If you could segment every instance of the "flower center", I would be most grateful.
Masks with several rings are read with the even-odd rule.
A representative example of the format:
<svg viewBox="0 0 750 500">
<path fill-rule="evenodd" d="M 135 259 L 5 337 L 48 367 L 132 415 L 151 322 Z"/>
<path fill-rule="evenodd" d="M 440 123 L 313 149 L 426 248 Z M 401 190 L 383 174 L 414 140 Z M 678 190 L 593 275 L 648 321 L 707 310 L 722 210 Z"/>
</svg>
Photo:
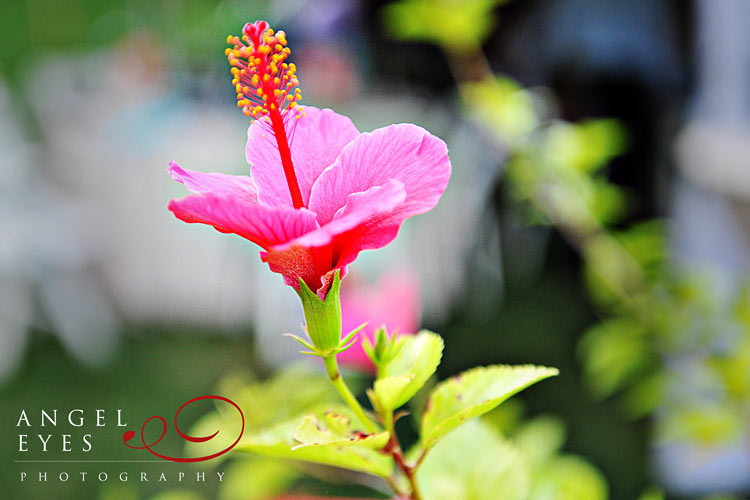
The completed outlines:
<svg viewBox="0 0 750 500">
<path fill-rule="evenodd" d="M 227 48 L 225 52 L 229 61 L 233 78 L 232 82 L 237 92 L 238 106 L 244 114 L 254 120 L 260 120 L 269 125 L 277 143 L 286 179 L 294 207 L 303 208 L 304 204 L 292 161 L 286 129 L 287 122 L 292 119 L 299 119 L 302 114 L 297 104 L 301 99 L 301 91 L 298 87 L 295 64 L 285 62 L 290 53 L 284 31 L 274 32 L 264 20 L 244 25 L 242 37 L 230 35 L 227 39 L 227 44 L 232 44 L 234 48 Z"/>
</svg>

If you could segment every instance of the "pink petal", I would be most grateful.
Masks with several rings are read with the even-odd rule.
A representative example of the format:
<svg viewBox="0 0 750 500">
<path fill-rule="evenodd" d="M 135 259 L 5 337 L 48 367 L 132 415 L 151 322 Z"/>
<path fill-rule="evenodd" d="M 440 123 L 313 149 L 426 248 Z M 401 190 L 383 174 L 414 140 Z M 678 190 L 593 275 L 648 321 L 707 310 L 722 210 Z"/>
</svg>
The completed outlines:
<svg viewBox="0 0 750 500">
<path fill-rule="evenodd" d="M 211 193 L 217 195 L 222 195 L 228 197 L 236 197 L 247 202 L 257 203 L 257 189 L 252 179 L 248 176 L 237 176 L 220 173 L 205 173 L 181 168 L 176 162 L 170 162 L 168 170 L 173 179 L 185 185 L 187 189 L 194 193 L 203 194 Z"/>
<path fill-rule="evenodd" d="M 179 200 L 170 200 L 168 207 L 177 218 L 185 222 L 209 224 L 222 233 L 234 233 L 255 243 L 265 249 L 288 242 L 318 228 L 314 213 L 304 209 L 297 210 L 285 207 L 268 207 L 237 198 L 229 197 L 209 193 L 202 195 L 191 195 Z"/>
<path fill-rule="evenodd" d="M 290 118 L 286 126 L 287 135 L 290 139 L 292 159 L 303 200 L 307 205 L 313 184 L 325 168 L 332 164 L 345 145 L 358 136 L 359 132 L 350 119 L 331 110 L 305 106 L 303 110 L 305 114 L 300 119 Z M 257 185 L 261 203 L 273 206 L 277 205 L 292 206 L 291 197 L 282 166 L 276 141 L 268 125 L 257 119 L 249 126 L 246 157 L 251 166 L 252 177 Z"/>
<path fill-rule="evenodd" d="M 286 244 L 288 246 L 297 245 L 307 247 L 316 247 L 328 244 L 336 237 L 355 229 L 361 232 L 367 232 L 378 231 L 384 222 L 384 215 L 389 219 L 394 208 L 398 206 L 405 200 L 406 192 L 402 183 L 394 179 L 390 179 L 381 186 L 375 186 L 365 191 L 350 194 L 345 205 L 336 213 L 331 221 L 317 230 L 306 234 L 297 239 Z"/>
<path fill-rule="evenodd" d="M 392 179 L 381 186 L 376 186 L 364 192 L 351 194 L 346 205 L 339 211 L 331 222 L 325 226 L 305 234 L 296 239 L 270 249 L 263 256 L 263 260 L 269 263 L 271 270 L 282 274 L 287 278 L 287 283 L 299 289 L 298 279 L 301 277 L 311 289 L 317 290 L 326 285 L 324 278 L 333 270 L 341 269 L 354 260 L 361 250 L 381 247 L 390 242 L 398 233 L 398 225 L 392 222 L 390 216 L 394 208 L 400 205 L 405 200 L 405 189 L 400 182 Z M 308 274 L 302 275 L 301 270 Z"/>
<path fill-rule="evenodd" d="M 428 211 L 436 205 L 448 182 L 451 168 L 445 143 L 422 128 L 411 124 L 397 124 L 361 134 L 344 148 L 334 163 L 323 172 L 313 186 L 308 207 L 317 214 L 319 223 L 323 225 L 332 220 L 337 211 L 346 204 L 350 193 L 363 192 L 375 186 L 382 185 L 389 179 L 396 179 L 403 183 L 406 191 L 406 198 L 393 216 L 402 220 L 407 217 Z"/>
</svg>

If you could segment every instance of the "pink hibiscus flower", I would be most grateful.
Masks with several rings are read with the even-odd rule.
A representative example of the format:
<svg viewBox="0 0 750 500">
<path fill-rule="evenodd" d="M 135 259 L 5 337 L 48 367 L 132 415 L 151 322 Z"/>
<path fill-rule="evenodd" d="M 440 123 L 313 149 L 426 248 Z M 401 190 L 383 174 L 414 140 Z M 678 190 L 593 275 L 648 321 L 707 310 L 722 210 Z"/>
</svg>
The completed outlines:
<svg viewBox="0 0 750 500">
<path fill-rule="evenodd" d="M 219 173 L 203 173 L 182 168 L 174 162 L 169 167 L 170 175 L 195 194 L 179 200 L 171 200 L 168 207 L 181 221 L 211 225 L 221 232 L 238 234 L 262 247 L 261 258 L 273 271 L 282 274 L 286 283 L 299 291 L 301 279 L 323 299 L 337 269 L 346 274 L 346 268 L 362 250 L 381 248 L 392 241 L 405 218 L 428 211 L 436 205 L 448 182 L 451 168 L 445 143 L 422 128 L 411 124 L 397 124 L 361 134 L 349 119 L 330 110 L 296 106 L 300 96 L 293 64 L 285 62 L 289 52 L 283 32 L 274 33 L 264 21 L 245 25 L 242 38 L 228 37 L 234 48 L 227 51 L 238 96 L 238 106 L 249 116 L 255 118 L 248 130 L 246 157 L 251 166 L 250 176 L 236 176 Z"/>
<path fill-rule="evenodd" d="M 385 327 L 388 333 L 415 334 L 419 328 L 421 311 L 417 278 L 407 271 L 391 271 L 382 276 L 376 286 L 367 286 L 356 281 L 344 284 L 341 290 L 342 328 L 344 332 L 352 331 L 362 324 L 367 323 L 352 346 L 338 355 L 338 359 L 341 363 L 369 373 L 375 373 L 375 366 L 367 355 L 362 344 L 364 335 L 374 344 L 374 332 L 381 327 Z"/>
</svg>

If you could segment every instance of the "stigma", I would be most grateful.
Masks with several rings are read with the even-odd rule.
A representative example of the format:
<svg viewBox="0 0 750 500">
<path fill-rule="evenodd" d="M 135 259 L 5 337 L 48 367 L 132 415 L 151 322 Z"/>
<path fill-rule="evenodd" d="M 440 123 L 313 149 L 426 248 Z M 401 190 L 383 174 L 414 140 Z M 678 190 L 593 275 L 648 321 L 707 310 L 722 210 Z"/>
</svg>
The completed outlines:
<svg viewBox="0 0 750 500">
<path fill-rule="evenodd" d="M 267 117 L 277 111 L 283 116 L 295 109 L 302 97 L 297 77 L 295 64 L 286 62 L 290 52 L 284 31 L 274 32 L 264 20 L 244 25 L 242 37 L 229 35 L 226 42 L 234 47 L 226 49 L 225 53 L 231 66 L 232 80 L 237 96 L 237 105 L 246 116 L 256 119 Z"/>
<path fill-rule="evenodd" d="M 286 34 L 282 31 L 274 32 L 264 20 L 244 25 L 241 37 L 230 35 L 226 41 L 234 47 L 227 48 L 225 52 L 231 67 L 232 81 L 237 93 L 237 104 L 244 114 L 266 126 L 276 141 L 284 174 L 289 190 L 292 203 L 295 209 L 304 208 L 304 204 L 292 159 L 289 139 L 287 135 L 287 124 L 289 118 L 299 119 L 303 114 L 298 103 L 301 99 L 295 64 L 286 62 L 291 50 L 287 47 Z M 294 122 L 289 129 L 294 131 Z"/>
</svg>

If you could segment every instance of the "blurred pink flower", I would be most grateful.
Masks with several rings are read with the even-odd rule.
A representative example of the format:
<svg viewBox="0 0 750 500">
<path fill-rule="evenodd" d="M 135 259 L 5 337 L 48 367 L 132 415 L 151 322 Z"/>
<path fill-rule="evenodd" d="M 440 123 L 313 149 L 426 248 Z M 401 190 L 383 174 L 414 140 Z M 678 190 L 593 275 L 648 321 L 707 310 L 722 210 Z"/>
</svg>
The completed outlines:
<svg viewBox="0 0 750 500">
<path fill-rule="evenodd" d="M 242 37 L 228 37 L 233 48 L 226 50 L 237 92 L 238 105 L 246 115 L 255 119 L 248 129 L 246 157 L 251 166 L 251 176 L 238 176 L 190 171 L 171 162 L 169 173 L 195 194 L 169 203 L 168 208 L 184 222 L 209 224 L 223 233 L 235 233 L 262 247 L 261 258 L 275 272 L 282 274 L 287 284 L 299 290 L 301 279 L 324 299 L 336 269 L 345 274 L 347 265 L 355 260 L 360 251 L 383 247 L 395 238 L 402 222 L 408 217 L 428 211 L 436 205 L 448 183 L 451 168 L 445 143 L 422 128 L 411 124 L 397 124 L 361 134 L 349 119 L 330 110 L 296 106 L 300 98 L 295 64 L 285 62 L 290 53 L 284 31 L 273 32 L 263 20 L 245 25 Z"/>
<path fill-rule="evenodd" d="M 350 332 L 367 321 L 367 326 L 360 332 L 355 343 L 347 350 L 338 355 L 338 359 L 341 363 L 369 373 L 375 373 L 375 367 L 365 352 L 362 343 L 363 336 L 367 336 L 372 343 L 374 332 L 384 325 L 389 334 L 396 332 L 407 334 L 416 333 L 419 327 L 421 310 L 418 281 L 415 275 L 405 271 L 392 271 L 383 275 L 375 286 L 368 286 L 358 281 L 347 282 L 342 285 L 341 297 L 342 315 L 342 332 Z"/>
</svg>

